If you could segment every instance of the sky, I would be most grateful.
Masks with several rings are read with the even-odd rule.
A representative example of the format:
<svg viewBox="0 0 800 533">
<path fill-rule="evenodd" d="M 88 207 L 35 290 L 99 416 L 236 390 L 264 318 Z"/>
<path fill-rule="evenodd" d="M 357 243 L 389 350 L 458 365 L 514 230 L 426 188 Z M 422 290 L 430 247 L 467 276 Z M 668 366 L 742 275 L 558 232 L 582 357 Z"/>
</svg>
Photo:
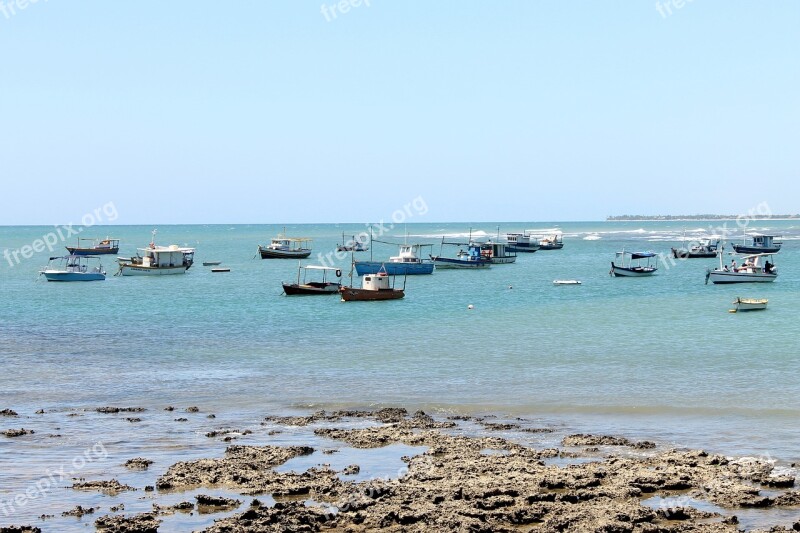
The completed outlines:
<svg viewBox="0 0 800 533">
<path fill-rule="evenodd" d="M 290 0 L 193 1 L 0 0 L 0 225 L 55 224 L 78 220 L 85 214 L 113 202 L 119 224 L 365 222 L 383 219 L 417 199 L 427 206 L 424 222 L 603 220 L 608 214 L 743 214 L 765 204 L 771 214 L 800 213 L 800 3 L 795 0 L 540 1 Z"/>
</svg>

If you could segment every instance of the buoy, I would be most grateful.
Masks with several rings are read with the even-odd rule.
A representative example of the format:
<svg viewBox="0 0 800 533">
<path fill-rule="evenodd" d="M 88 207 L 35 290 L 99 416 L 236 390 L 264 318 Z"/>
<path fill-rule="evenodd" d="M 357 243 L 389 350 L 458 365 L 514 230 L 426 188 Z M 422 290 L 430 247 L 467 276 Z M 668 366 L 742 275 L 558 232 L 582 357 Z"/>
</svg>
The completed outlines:
<svg viewBox="0 0 800 533">
<path fill-rule="evenodd" d="M 474 305 L 472 304 L 470 304 L 466 307 L 470 310 L 474 309 Z"/>
<path fill-rule="evenodd" d="M 513 289 L 513 287 L 511 286 L 507 287 L 510 289 Z"/>
</svg>

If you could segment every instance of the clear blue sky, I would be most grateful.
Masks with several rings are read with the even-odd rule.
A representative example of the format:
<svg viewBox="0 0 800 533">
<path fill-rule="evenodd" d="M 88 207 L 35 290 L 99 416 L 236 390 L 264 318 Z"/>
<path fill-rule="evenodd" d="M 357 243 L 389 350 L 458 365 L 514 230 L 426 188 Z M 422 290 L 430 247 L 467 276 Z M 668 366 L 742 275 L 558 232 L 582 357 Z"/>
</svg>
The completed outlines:
<svg viewBox="0 0 800 533">
<path fill-rule="evenodd" d="M 742 213 L 765 201 L 774 213 L 800 212 L 800 1 L 701 0 L 661 2 L 662 14 L 654 1 L 429 1 L 349 0 L 349 12 L 330 12 L 331 1 L 39 1 L 19 9 L 13 0 L 1 0 L 0 29 L 0 224 L 52 224 L 73 221 L 95 208 L 113 201 L 121 224 L 363 222 L 384 218 L 421 195 L 430 209 L 424 221 L 599 220 L 610 214 Z"/>
</svg>

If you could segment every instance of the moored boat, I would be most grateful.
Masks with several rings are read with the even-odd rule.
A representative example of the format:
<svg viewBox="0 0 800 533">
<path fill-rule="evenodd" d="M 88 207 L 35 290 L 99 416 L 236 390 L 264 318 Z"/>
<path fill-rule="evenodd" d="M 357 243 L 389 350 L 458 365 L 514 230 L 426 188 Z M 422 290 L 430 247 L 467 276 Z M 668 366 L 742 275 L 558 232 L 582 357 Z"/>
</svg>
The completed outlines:
<svg viewBox="0 0 800 533">
<path fill-rule="evenodd" d="M 327 276 L 331 272 L 340 280 L 342 274 L 341 270 L 333 267 L 329 267 L 313 265 L 298 265 L 297 283 L 292 283 L 282 282 L 284 292 L 287 296 L 292 295 L 328 295 L 337 293 L 341 287 L 341 281 L 328 281 Z M 308 281 L 307 276 L 309 271 L 322 273 L 322 279 L 318 281 Z"/>
<path fill-rule="evenodd" d="M 370 248 L 364 245 L 363 243 L 355 238 L 355 236 L 352 236 L 351 239 L 346 241 L 344 233 L 342 235 L 342 244 L 337 245 L 337 251 L 341 251 L 362 252 L 366 251 Z"/>
<path fill-rule="evenodd" d="M 107 237 L 105 239 L 91 238 L 78 238 L 78 245 L 73 247 L 65 246 L 70 255 L 82 256 L 89 255 L 96 255 L 117 254 L 119 250 L 119 239 Z M 83 242 L 91 243 L 91 245 L 82 245 Z"/>
<path fill-rule="evenodd" d="M 106 274 L 98 257 L 86 255 L 67 255 L 69 256 L 50 257 L 48 264 L 45 268 L 40 271 L 40 275 L 43 275 L 47 281 L 62 282 L 85 281 L 92 281 L 105 280 Z M 58 259 L 60 265 L 55 265 L 51 264 Z M 97 265 L 93 266 L 90 264 L 97 260 Z"/>
<path fill-rule="evenodd" d="M 481 255 L 481 249 L 480 244 L 475 243 L 463 244 L 465 243 L 447 242 L 443 238 L 439 256 L 430 255 L 431 259 L 437 269 L 485 269 L 491 266 L 491 261 Z M 467 246 L 467 250 L 460 249 L 454 258 L 441 256 L 443 247 L 446 244 L 460 246 Z"/>
<path fill-rule="evenodd" d="M 719 246 L 720 240 L 702 239 L 695 243 L 691 244 L 688 248 L 684 245 L 684 248 L 671 248 L 672 256 L 677 259 L 700 258 L 711 258 L 716 257 L 717 250 Z"/>
<path fill-rule="evenodd" d="M 492 264 L 510 264 L 515 262 L 517 258 L 517 254 L 516 251 L 509 249 L 505 243 L 489 241 L 480 245 L 481 256 L 485 259 L 489 260 Z"/>
<path fill-rule="evenodd" d="M 734 251 L 743 254 L 758 254 L 762 253 L 773 254 L 780 251 L 782 243 L 774 240 L 776 236 L 770 235 L 751 234 L 749 244 L 747 241 L 748 236 L 746 233 L 743 238 L 743 244 L 732 244 Z"/>
<path fill-rule="evenodd" d="M 506 233 L 506 245 L 509 251 L 512 251 L 518 253 L 533 253 L 540 249 L 540 245 L 536 238 L 527 232 L 521 233 Z"/>
<path fill-rule="evenodd" d="M 544 251 L 549 250 L 558 250 L 563 248 L 563 234 L 560 232 L 556 232 L 542 237 L 539 241 L 539 249 Z"/>
<path fill-rule="evenodd" d="M 746 298 L 737 297 L 733 303 L 735 307 L 734 311 L 745 311 L 762 310 L 766 309 L 768 303 L 768 299 L 764 299 Z"/>
<path fill-rule="evenodd" d="M 192 266 L 195 250 L 194 248 L 182 247 L 174 244 L 169 246 L 158 246 L 154 243 L 156 230 L 153 230 L 151 242 L 148 247 L 138 249 L 140 253 L 130 258 L 118 258 L 120 268 L 116 275 L 129 276 L 183 274 Z"/>
<path fill-rule="evenodd" d="M 398 255 L 390 257 L 387 261 L 354 261 L 354 266 L 356 273 L 360 276 L 368 274 L 377 274 L 382 271 L 391 276 L 402 275 L 425 275 L 432 274 L 434 270 L 434 263 L 431 261 L 425 261 L 420 256 L 420 251 L 423 246 L 433 246 L 429 244 L 400 244 Z"/>
<path fill-rule="evenodd" d="M 612 261 L 610 274 L 617 277 L 638 277 L 651 276 L 657 271 L 658 257 L 656 253 L 652 252 L 628 252 L 624 251 L 616 252 L 615 261 Z M 616 258 L 620 258 L 620 264 L 616 264 Z M 642 264 L 642 260 L 646 260 L 645 264 Z M 635 259 L 636 264 L 632 263 Z"/>
<path fill-rule="evenodd" d="M 367 274 L 362 276 L 362 288 L 357 288 L 352 286 L 352 275 L 351 278 L 351 286 L 342 286 L 339 290 L 342 301 L 375 301 L 400 299 L 404 297 L 405 282 L 403 289 L 394 288 L 394 283 L 390 283 L 390 275 L 383 269 L 374 274 Z M 393 275 L 392 280 L 396 279 Z"/>
<path fill-rule="evenodd" d="M 291 258 L 300 259 L 309 257 L 312 251 L 310 246 L 311 238 L 288 237 L 281 235 L 272 239 L 269 245 L 264 246 L 258 245 L 258 252 L 262 259 L 281 258 Z"/>
<path fill-rule="evenodd" d="M 707 270 L 705 280 L 706 284 L 710 281 L 714 284 L 724 284 L 750 282 L 771 282 L 775 280 L 778 274 L 775 265 L 770 262 L 771 254 L 767 253 L 759 254 L 752 254 L 741 257 L 742 264 L 739 266 L 733 258 L 730 267 L 723 262 L 721 249 L 718 253 L 720 259 L 718 267 L 712 270 Z"/>
</svg>

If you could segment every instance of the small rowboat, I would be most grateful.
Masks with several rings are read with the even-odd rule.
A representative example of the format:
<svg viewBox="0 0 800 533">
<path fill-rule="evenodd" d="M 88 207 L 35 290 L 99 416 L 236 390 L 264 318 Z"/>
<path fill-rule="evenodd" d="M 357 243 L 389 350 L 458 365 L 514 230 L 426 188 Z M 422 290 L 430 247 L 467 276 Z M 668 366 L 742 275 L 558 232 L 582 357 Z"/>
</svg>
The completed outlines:
<svg viewBox="0 0 800 533">
<path fill-rule="evenodd" d="M 213 266 L 220 265 L 221 263 L 221 261 L 205 261 L 201 264 L 204 266 Z"/>
<path fill-rule="evenodd" d="M 230 268 L 212 268 L 211 271 L 213 273 L 217 273 L 230 272 Z"/>
<path fill-rule="evenodd" d="M 581 285 L 582 282 L 578 280 L 554 280 L 553 283 L 555 285 Z"/>
<path fill-rule="evenodd" d="M 743 298 L 738 297 L 733 303 L 737 308 L 731 310 L 731 312 L 745 311 L 760 310 L 765 310 L 768 303 L 768 299 Z"/>
</svg>

